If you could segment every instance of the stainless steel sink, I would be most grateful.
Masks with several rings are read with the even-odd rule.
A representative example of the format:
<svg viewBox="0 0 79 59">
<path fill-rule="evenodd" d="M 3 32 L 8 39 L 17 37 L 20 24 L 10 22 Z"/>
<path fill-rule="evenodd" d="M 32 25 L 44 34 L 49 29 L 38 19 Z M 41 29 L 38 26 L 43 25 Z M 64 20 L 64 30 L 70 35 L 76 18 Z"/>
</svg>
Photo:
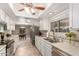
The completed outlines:
<svg viewBox="0 0 79 59">
<path fill-rule="evenodd" d="M 51 38 L 43 38 L 46 40 L 52 43 L 55 43 L 59 41 L 54 40 Z"/>
</svg>

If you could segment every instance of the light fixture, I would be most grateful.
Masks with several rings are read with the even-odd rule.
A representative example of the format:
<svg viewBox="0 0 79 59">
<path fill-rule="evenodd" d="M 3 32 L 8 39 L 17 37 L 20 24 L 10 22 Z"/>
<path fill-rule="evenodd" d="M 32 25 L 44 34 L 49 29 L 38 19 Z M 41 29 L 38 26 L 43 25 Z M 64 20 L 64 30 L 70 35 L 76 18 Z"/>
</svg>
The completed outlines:
<svg viewBox="0 0 79 59">
<path fill-rule="evenodd" d="M 32 13 L 30 14 L 35 15 L 35 10 L 34 9 L 29 7 L 25 7 L 24 11 L 25 10 L 28 14 Z"/>
<path fill-rule="evenodd" d="M 29 14 L 30 14 L 30 10 L 29 7 L 25 7 L 24 10 Z"/>
<path fill-rule="evenodd" d="M 31 13 L 34 15 L 35 15 L 35 11 L 32 7 L 31 9 Z"/>
</svg>

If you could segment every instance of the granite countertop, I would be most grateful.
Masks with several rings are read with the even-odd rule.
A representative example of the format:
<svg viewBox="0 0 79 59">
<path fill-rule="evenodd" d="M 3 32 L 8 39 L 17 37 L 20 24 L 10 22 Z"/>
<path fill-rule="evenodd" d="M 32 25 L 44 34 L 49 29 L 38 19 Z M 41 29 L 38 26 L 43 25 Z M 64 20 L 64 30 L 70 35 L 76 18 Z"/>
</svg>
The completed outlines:
<svg viewBox="0 0 79 59">
<path fill-rule="evenodd" d="M 76 46 L 72 44 L 69 44 L 69 42 L 62 42 L 52 43 L 46 40 L 43 40 L 46 42 L 51 45 L 64 52 L 72 56 L 79 56 L 79 46 Z M 36 36 L 39 37 L 40 39 L 40 37 L 41 36 Z M 41 37 L 42 38 L 43 38 L 45 37 Z"/>
<path fill-rule="evenodd" d="M 0 45 L 0 51 L 7 46 L 5 45 Z"/>
<path fill-rule="evenodd" d="M 79 56 L 79 47 L 77 47 L 73 45 L 66 42 L 61 42 L 59 43 L 52 43 L 53 46 L 57 48 L 66 53 L 72 56 Z"/>
</svg>

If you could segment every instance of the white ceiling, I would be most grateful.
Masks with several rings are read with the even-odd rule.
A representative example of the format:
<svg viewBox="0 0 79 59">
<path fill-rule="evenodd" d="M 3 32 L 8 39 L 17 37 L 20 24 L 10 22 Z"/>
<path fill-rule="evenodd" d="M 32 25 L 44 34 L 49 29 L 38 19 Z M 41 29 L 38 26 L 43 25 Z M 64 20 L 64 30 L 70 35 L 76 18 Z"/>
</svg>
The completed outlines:
<svg viewBox="0 0 79 59">
<path fill-rule="evenodd" d="M 18 3 L 11 3 L 9 4 L 13 11 L 15 15 L 20 17 L 21 15 L 21 17 L 30 18 L 39 18 L 39 16 L 52 4 L 46 3 L 33 3 L 34 6 L 38 5 L 42 5 L 46 7 L 47 8 L 43 11 L 37 11 L 35 15 L 29 14 L 25 11 L 20 11 L 22 12 L 18 11 L 19 7 L 20 4 Z"/>
<path fill-rule="evenodd" d="M 67 3 L 54 3 L 52 4 L 51 4 L 49 8 L 39 17 L 42 18 L 50 18 L 54 16 L 63 11 L 69 8 L 69 4 Z M 51 14 L 50 15 L 50 13 L 51 13 Z"/>
<path fill-rule="evenodd" d="M 0 3 L 0 9 L 1 7 L 4 11 L 5 10 L 6 13 L 10 16 L 15 18 L 17 15 L 17 19 L 19 17 L 24 17 L 32 19 L 43 18 L 48 18 L 52 17 L 62 11 L 68 8 L 69 8 L 69 4 L 65 3 L 51 3 L 53 4 L 41 3 L 46 6 L 47 6 L 45 10 L 46 11 L 43 11 L 39 13 L 36 15 L 30 15 L 26 13 L 22 12 L 24 13 L 20 12 L 22 13 L 17 12 L 15 8 L 11 6 L 16 6 L 18 4 L 16 3 L 11 4 L 5 3 Z M 48 14 L 51 13 L 53 14 Z"/>
<path fill-rule="evenodd" d="M 0 9 L 1 7 L 4 11 L 5 10 L 6 13 L 10 16 L 14 18 L 17 18 L 17 19 L 17 23 L 19 19 L 18 18 L 22 17 L 22 18 L 26 18 L 27 21 L 29 19 L 34 20 L 42 18 L 46 18 L 46 19 L 50 18 L 54 16 L 60 12 L 64 10 L 69 8 L 69 4 L 65 3 L 53 3 L 51 4 L 43 3 L 46 7 L 45 11 L 40 12 L 36 15 L 32 15 L 26 14 L 24 11 L 23 13 L 21 12 L 22 13 L 17 12 L 15 8 L 13 7 L 16 7 L 17 3 L 10 4 L 6 3 L 0 3 Z M 53 14 L 48 14 L 51 13 Z"/>
</svg>

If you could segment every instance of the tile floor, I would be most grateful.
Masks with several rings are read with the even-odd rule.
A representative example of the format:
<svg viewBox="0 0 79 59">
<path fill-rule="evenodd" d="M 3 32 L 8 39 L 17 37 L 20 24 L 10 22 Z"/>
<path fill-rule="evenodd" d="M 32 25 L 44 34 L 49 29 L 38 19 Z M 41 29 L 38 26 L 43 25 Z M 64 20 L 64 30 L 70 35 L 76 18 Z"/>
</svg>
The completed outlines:
<svg viewBox="0 0 79 59">
<path fill-rule="evenodd" d="M 40 52 L 36 49 L 36 47 L 32 45 L 29 38 L 25 39 L 27 40 L 21 40 L 17 43 L 19 43 L 17 48 L 15 52 L 15 56 L 41 56 Z"/>
</svg>

